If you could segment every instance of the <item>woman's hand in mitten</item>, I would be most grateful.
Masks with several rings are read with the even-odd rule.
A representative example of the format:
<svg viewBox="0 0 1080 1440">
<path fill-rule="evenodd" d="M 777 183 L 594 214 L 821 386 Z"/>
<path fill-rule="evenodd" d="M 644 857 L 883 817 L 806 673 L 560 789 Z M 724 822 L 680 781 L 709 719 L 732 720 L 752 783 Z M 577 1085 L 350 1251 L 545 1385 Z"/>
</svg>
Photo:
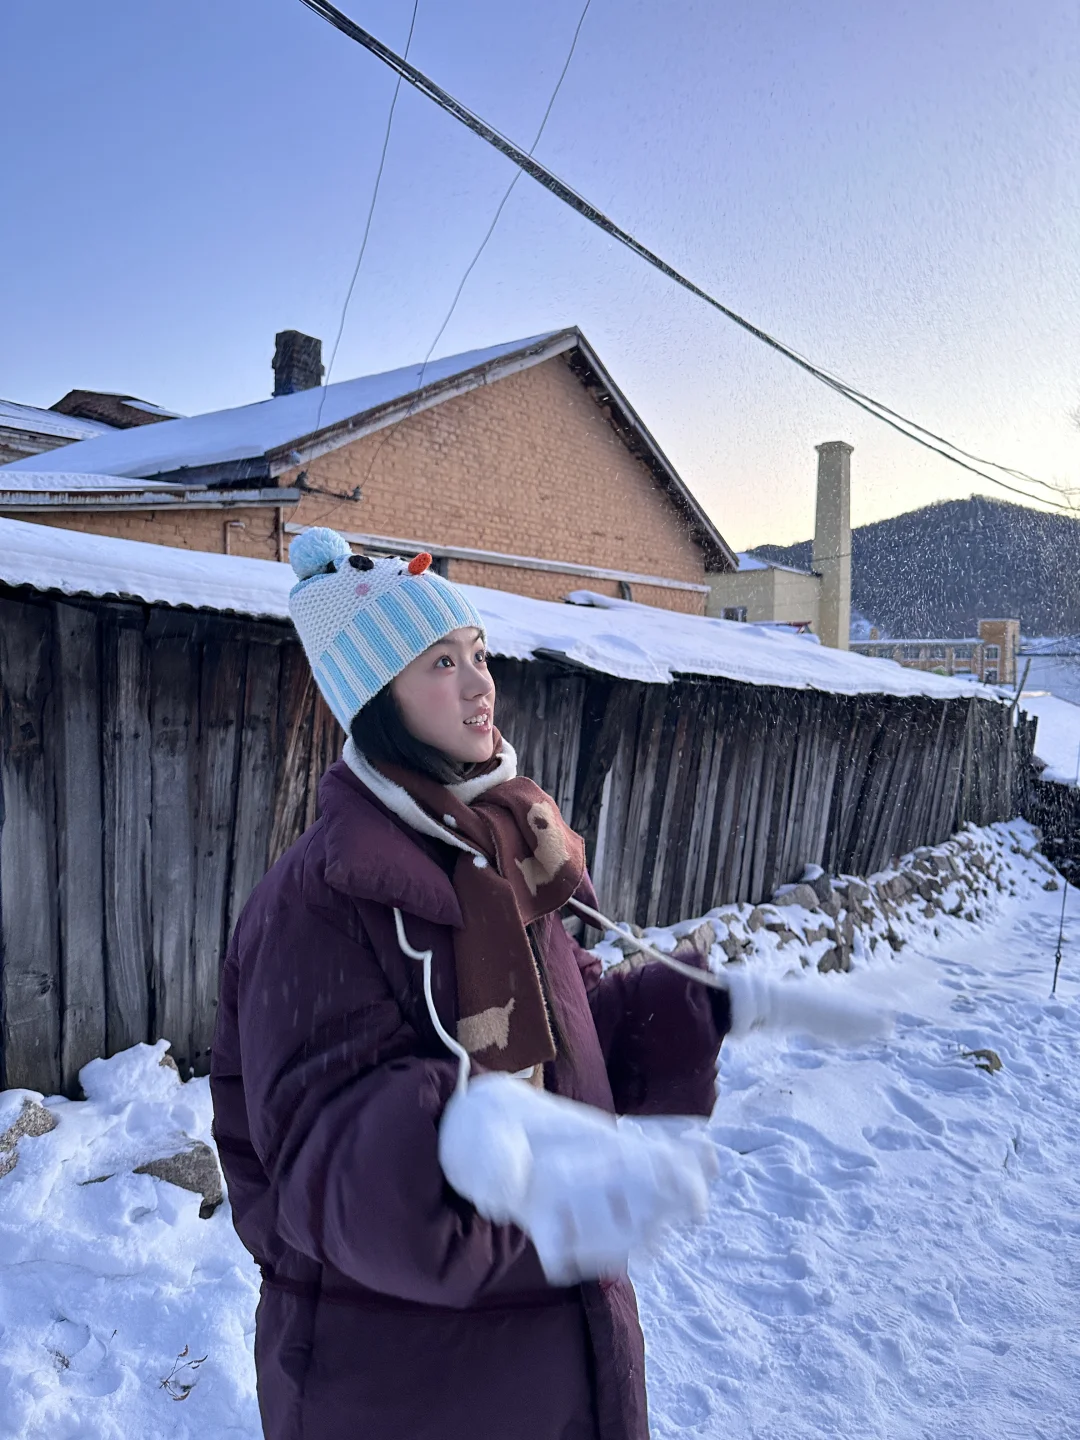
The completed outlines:
<svg viewBox="0 0 1080 1440">
<path fill-rule="evenodd" d="M 485 1074 L 449 1102 L 440 1125 L 439 1157 L 446 1178 L 484 1217 L 496 1223 L 514 1222 L 531 1237 L 549 1281 L 559 1285 L 624 1272 L 631 1250 L 653 1243 L 667 1225 L 702 1217 L 707 1206 L 707 1176 L 715 1164 L 710 1149 L 671 1137 L 657 1122 L 639 1121 L 634 1128 L 618 1128 L 613 1117 L 593 1108 L 539 1090 L 506 1074 Z"/>
<path fill-rule="evenodd" d="M 731 1021 L 731 1033 L 735 1038 L 763 1028 L 808 1033 L 824 1040 L 842 1044 L 861 1044 L 887 1036 L 894 1022 L 889 1014 L 869 1008 L 854 997 L 836 990 L 827 981 L 800 977 L 790 981 L 774 979 L 743 965 L 729 965 L 722 969 L 721 976 L 728 993 Z"/>
</svg>

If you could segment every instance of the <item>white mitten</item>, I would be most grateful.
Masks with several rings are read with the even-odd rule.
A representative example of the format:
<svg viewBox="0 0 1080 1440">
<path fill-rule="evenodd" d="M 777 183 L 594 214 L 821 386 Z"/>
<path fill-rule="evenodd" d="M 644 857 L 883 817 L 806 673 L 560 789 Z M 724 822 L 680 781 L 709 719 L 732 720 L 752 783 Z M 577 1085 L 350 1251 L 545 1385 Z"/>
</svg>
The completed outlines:
<svg viewBox="0 0 1080 1440">
<path fill-rule="evenodd" d="M 711 1148 L 671 1137 L 661 1123 L 644 1120 L 623 1129 L 605 1112 L 542 1091 L 511 1075 L 491 1073 L 478 1077 L 448 1103 L 439 1128 L 439 1159 L 448 1182 L 486 1218 L 496 1223 L 514 1222 L 532 1238 L 548 1280 L 557 1285 L 625 1272 L 630 1251 L 654 1243 L 666 1226 L 703 1217 L 707 1206 L 707 1177 L 716 1164 Z"/>
<path fill-rule="evenodd" d="M 741 965 L 723 967 L 722 977 L 730 998 L 732 1025 L 730 1034 L 737 1037 L 764 1028 L 804 1032 L 832 1042 L 859 1044 L 888 1035 L 892 1028 L 892 1016 L 869 1008 L 850 997 L 825 993 L 826 982 L 800 978 L 790 981 L 777 981 Z"/>
</svg>

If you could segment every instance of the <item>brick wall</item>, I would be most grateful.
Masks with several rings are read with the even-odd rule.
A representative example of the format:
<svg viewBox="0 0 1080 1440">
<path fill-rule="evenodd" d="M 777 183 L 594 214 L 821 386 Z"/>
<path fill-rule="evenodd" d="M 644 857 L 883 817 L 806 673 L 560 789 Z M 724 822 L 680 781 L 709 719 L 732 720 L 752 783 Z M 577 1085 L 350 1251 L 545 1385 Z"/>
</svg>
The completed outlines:
<svg viewBox="0 0 1080 1440">
<path fill-rule="evenodd" d="M 643 462 L 631 455 L 601 411 L 561 358 L 555 358 L 439 405 L 320 457 L 306 466 L 309 483 L 340 493 L 362 486 L 360 502 L 309 495 L 283 512 L 286 521 L 546 558 L 705 584 L 704 558 L 678 509 Z M 68 512 L 33 517 L 37 523 L 222 554 L 226 521 L 241 522 L 245 528 L 230 531 L 231 553 L 277 559 L 276 509 L 228 510 Z M 472 562 L 450 562 L 452 579 L 557 601 L 572 589 L 589 589 L 617 596 L 617 582 Z M 705 594 L 634 585 L 633 599 L 681 612 L 704 614 Z M 280 477 L 283 486 L 293 483 L 297 470 Z"/>
<path fill-rule="evenodd" d="M 357 440 L 311 462 L 306 468 L 309 483 L 343 494 L 361 485 L 362 500 L 335 501 L 320 495 L 305 496 L 290 519 L 301 524 L 329 524 L 339 529 L 555 559 L 705 584 L 703 553 L 690 537 L 684 519 L 643 462 L 631 455 L 591 397 L 561 359 L 555 358 L 424 411 L 395 427 Z M 557 600 L 572 588 L 589 588 L 617 594 L 616 584 L 557 574 L 457 561 L 450 570 L 460 580 Z M 680 611 L 704 613 L 704 594 L 635 586 L 633 598 Z M 297 472 L 290 471 L 281 482 L 291 484 Z"/>
<path fill-rule="evenodd" d="M 5 518 L 26 520 L 72 530 L 214 553 L 225 553 L 225 522 L 239 522 L 245 527 L 230 529 L 229 553 L 268 559 L 277 559 L 276 507 L 238 508 L 228 510 L 194 509 L 182 512 L 173 509 L 118 512 L 58 512 L 48 515 L 8 512 Z"/>
</svg>

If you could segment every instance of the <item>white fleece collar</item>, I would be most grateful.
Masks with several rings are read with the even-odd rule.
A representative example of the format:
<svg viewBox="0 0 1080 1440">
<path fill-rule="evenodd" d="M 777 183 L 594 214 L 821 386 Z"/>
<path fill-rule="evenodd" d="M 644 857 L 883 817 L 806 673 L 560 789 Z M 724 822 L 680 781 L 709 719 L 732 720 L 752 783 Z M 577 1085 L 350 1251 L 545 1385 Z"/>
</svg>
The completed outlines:
<svg viewBox="0 0 1080 1440">
<path fill-rule="evenodd" d="M 357 748 L 350 736 L 345 743 L 342 757 L 350 769 L 389 810 L 415 830 L 473 854 L 480 853 L 450 827 L 431 818 L 403 788 L 377 770 Z M 497 767 L 488 774 L 452 784 L 447 788 L 466 804 L 470 804 L 480 795 L 494 786 L 517 776 L 517 755 L 504 737 Z"/>
</svg>

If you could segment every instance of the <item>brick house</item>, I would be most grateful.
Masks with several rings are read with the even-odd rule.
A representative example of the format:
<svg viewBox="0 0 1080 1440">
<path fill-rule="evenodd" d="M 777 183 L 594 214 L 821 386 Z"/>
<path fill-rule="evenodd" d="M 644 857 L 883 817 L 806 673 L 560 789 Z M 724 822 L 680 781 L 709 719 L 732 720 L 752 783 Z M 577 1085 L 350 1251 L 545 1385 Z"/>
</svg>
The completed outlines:
<svg viewBox="0 0 1080 1440">
<path fill-rule="evenodd" d="M 187 548 L 281 559 L 290 536 L 313 524 L 330 524 L 373 553 L 429 549 L 443 572 L 457 580 L 555 600 L 574 589 L 588 589 L 691 613 L 704 614 L 709 574 L 735 569 L 735 556 L 578 330 L 570 329 L 320 388 L 319 342 L 291 331 L 277 336 L 274 396 L 257 404 L 110 433 L 66 447 L 62 456 L 35 455 L 0 469 L 0 515 Z"/>
<path fill-rule="evenodd" d="M 110 432 L 108 426 L 58 414 L 50 410 L 8 401 L 0 399 L 0 467 L 25 458 L 39 455 Z"/>
<path fill-rule="evenodd" d="M 178 418 L 174 413 L 134 397 L 102 392 L 73 390 L 48 409 L 0 400 L 0 466 L 122 429 Z"/>
</svg>

